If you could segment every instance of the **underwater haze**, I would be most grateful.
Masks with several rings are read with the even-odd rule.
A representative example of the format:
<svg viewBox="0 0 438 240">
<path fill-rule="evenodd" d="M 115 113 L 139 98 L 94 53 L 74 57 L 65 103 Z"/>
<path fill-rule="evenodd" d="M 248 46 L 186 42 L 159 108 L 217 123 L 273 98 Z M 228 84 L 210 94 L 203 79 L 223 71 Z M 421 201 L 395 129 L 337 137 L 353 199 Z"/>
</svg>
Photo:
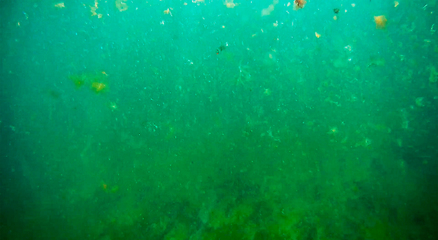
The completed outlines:
<svg viewBox="0 0 438 240">
<path fill-rule="evenodd" d="M 0 51 L 0 239 L 61 239 L 65 240 L 88 239 L 104 240 L 129 239 L 201 240 L 205 239 L 240 240 L 284 239 L 303 240 L 415 240 L 438 239 L 438 6 L 436 0 L 357 0 L 322 1 L 242 0 L 85 0 L 81 1 L 26 0 L 2 2 L 0 12 L 1 43 Z"/>
</svg>

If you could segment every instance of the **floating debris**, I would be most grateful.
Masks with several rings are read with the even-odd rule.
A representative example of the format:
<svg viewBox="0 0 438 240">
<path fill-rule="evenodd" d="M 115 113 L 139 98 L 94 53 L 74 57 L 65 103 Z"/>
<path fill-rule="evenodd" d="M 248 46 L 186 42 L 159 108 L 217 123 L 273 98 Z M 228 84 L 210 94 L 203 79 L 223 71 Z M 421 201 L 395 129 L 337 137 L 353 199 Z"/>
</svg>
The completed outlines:
<svg viewBox="0 0 438 240">
<path fill-rule="evenodd" d="M 99 93 L 106 89 L 107 85 L 106 87 L 106 84 L 99 82 L 93 82 L 91 87 L 92 89 L 95 93 Z"/>
<path fill-rule="evenodd" d="M 274 10 L 276 4 L 278 4 L 278 0 L 273 0 L 273 3 L 268 6 L 268 8 L 263 9 L 261 15 L 262 16 L 270 15 L 273 10 Z"/>
<path fill-rule="evenodd" d="M 379 15 L 381 16 L 374 16 L 374 20 L 376 24 L 376 29 L 385 29 L 386 27 L 387 20 L 385 16 L 383 15 Z"/>
<path fill-rule="evenodd" d="M 92 73 L 84 73 L 76 75 L 71 75 L 67 77 L 72 81 L 76 88 L 80 88 L 85 85 L 91 86 L 91 91 L 92 89 L 95 93 L 99 93 L 103 91 L 107 91 L 107 82 L 108 74 L 104 71 L 100 71 L 102 72 Z"/>
<path fill-rule="evenodd" d="M 298 10 L 304 8 L 305 4 L 307 3 L 306 0 L 295 0 L 294 3 L 294 10 Z"/>
<path fill-rule="evenodd" d="M 224 44 L 226 45 L 222 44 L 216 49 L 216 54 L 218 54 L 224 50 L 225 50 L 228 45 L 228 43 Z"/>
</svg>

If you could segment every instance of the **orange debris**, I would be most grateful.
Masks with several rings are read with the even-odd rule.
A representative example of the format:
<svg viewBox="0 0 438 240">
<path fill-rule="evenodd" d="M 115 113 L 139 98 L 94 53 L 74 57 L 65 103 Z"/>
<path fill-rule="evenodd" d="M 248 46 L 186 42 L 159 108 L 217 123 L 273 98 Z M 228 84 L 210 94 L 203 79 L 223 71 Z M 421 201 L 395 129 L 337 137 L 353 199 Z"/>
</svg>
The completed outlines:
<svg viewBox="0 0 438 240">
<path fill-rule="evenodd" d="M 383 15 L 379 15 L 381 16 L 374 16 L 374 20 L 376 24 L 376 29 L 384 29 L 386 26 L 387 20 L 385 16 Z"/>
<path fill-rule="evenodd" d="M 307 3 L 306 0 L 294 0 L 294 8 L 292 9 L 297 10 L 304 8 L 305 4 Z"/>
</svg>

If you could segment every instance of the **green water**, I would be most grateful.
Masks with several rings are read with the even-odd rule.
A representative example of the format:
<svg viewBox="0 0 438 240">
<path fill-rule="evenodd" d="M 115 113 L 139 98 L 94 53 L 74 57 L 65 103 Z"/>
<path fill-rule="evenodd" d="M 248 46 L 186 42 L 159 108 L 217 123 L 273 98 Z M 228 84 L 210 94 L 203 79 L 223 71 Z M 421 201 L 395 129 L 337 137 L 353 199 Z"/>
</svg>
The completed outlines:
<svg viewBox="0 0 438 240">
<path fill-rule="evenodd" d="M 437 8 L 435 0 L 409 1 L 310 1 L 301 9 L 294 11 L 293 2 L 247 1 L 224 2 L 220 1 L 103 1 L 65 2 L 64 7 L 59 2 L 34 0 L 3 4 L 0 14 L 1 39 L 0 106 L 0 239 L 255 239 L 346 239 L 351 240 L 394 239 L 438 239 L 438 92 Z M 387 20 L 386 24 L 377 26 L 374 17 L 383 15 Z"/>
</svg>

